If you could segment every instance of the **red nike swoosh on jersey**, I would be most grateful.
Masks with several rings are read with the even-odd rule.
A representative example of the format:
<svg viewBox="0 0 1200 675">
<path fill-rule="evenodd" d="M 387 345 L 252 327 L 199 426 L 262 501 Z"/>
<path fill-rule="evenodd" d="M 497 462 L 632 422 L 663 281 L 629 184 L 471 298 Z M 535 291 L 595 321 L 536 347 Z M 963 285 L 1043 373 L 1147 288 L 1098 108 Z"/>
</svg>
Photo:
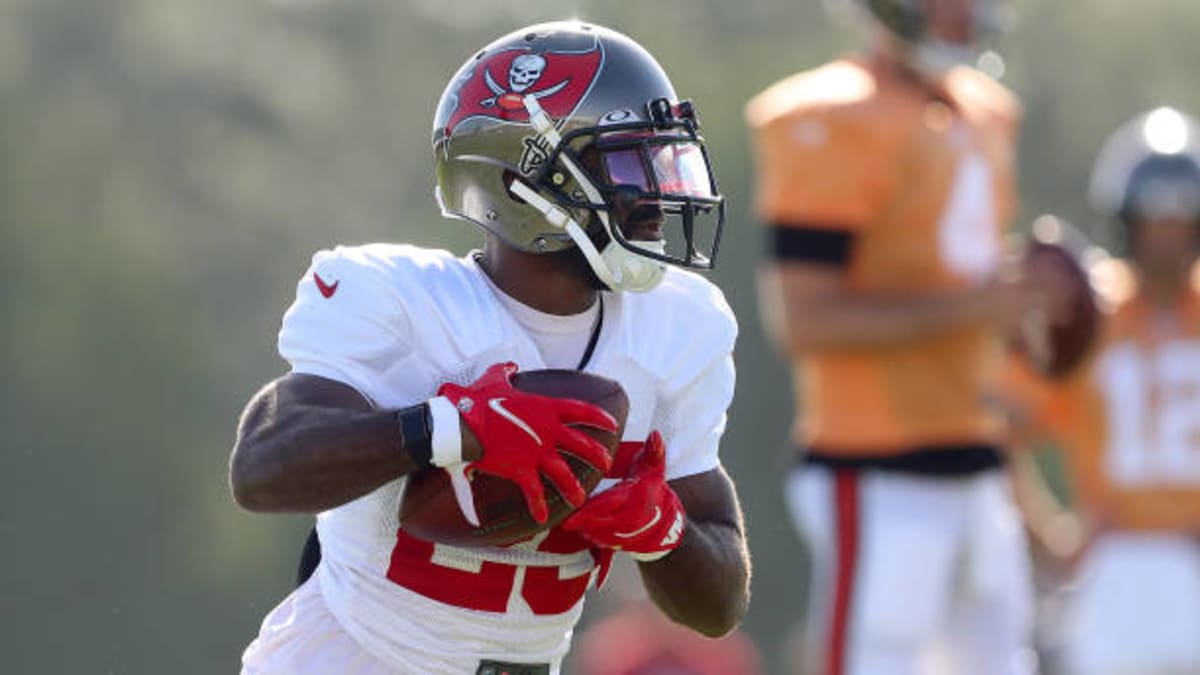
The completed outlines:
<svg viewBox="0 0 1200 675">
<path fill-rule="evenodd" d="M 336 291 L 340 283 L 340 279 L 328 285 L 319 275 L 318 273 L 314 272 L 313 275 L 314 280 L 318 288 L 323 297 L 328 298 L 332 297 Z"/>
</svg>

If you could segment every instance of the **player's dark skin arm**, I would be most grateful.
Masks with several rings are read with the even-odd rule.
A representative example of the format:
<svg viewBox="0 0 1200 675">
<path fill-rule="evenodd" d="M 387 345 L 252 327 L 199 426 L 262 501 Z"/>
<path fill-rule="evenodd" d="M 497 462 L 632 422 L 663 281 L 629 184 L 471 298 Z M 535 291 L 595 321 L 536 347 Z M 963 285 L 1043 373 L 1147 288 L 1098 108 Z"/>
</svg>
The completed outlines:
<svg viewBox="0 0 1200 675">
<path fill-rule="evenodd" d="M 377 410 L 355 389 L 339 382 L 313 375 L 289 374 L 268 383 L 250 400 L 241 418 L 230 464 L 230 480 L 235 501 L 246 510 L 261 512 L 318 512 L 346 503 L 418 468 L 405 450 L 395 412 Z M 472 434 L 463 428 L 463 457 L 468 461 L 479 457 L 479 447 Z"/>
<path fill-rule="evenodd" d="M 759 274 L 760 305 L 769 334 L 779 349 L 787 355 L 831 349 L 876 348 L 906 343 L 960 327 L 992 323 L 1003 328 L 1012 326 L 1029 307 L 1030 291 L 1024 284 L 1014 281 L 999 281 L 959 291 L 936 292 L 890 293 L 863 291 L 852 287 L 841 268 L 833 265 L 786 261 L 768 263 Z"/>
<path fill-rule="evenodd" d="M 749 601 L 750 560 L 744 533 L 744 523 L 733 484 L 722 468 L 669 482 L 678 495 L 688 520 L 680 545 L 672 553 L 657 561 L 638 563 L 642 578 L 650 597 L 665 614 L 674 620 L 710 637 L 719 637 L 735 629 L 747 610 Z"/>
</svg>

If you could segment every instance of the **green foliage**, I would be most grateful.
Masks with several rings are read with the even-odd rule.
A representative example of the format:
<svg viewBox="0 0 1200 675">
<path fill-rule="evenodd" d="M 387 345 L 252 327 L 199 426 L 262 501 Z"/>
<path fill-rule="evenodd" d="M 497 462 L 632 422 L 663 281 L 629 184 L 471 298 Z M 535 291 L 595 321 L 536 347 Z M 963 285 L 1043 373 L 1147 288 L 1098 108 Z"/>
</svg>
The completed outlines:
<svg viewBox="0 0 1200 675">
<path fill-rule="evenodd" d="M 750 209 L 750 161 L 740 113 L 743 102 L 771 81 L 818 63 L 849 43 L 816 2 L 691 0 L 510 3 L 457 0 L 381 2 L 183 0 L 6 0 L 0 19 L 0 245 L 3 370 L 0 395 L 6 465 L 0 497 L 0 620 L 8 672 L 230 673 L 262 616 L 287 591 L 307 519 L 254 516 L 239 511 L 227 496 L 226 464 L 237 413 L 258 384 L 284 371 L 272 338 L 311 252 L 341 241 L 400 240 L 464 250 L 480 239 L 470 226 L 440 219 L 433 200 L 429 141 L 433 107 L 448 77 L 467 56 L 497 33 L 530 21 L 575 13 L 626 31 L 649 47 L 672 72 L 680 92 L 697 100 L 731 211 L 718 279 L 741 317 L 740 384 L 723 453 L 746 504 L 756 564 L 755 597 L 747 627 L 774 663 L 803 595 L 803 555 L 782 508 L 781 490 L 791 398 L 783 364 L 767 350 L 759 327 L 752 280 L 761 240 Z M 1200 6 L 1168 0 L 1018 3 L 1024 20 L 999 46 L 1007 61 L 1007 81 L 1025 97 L 1028 121 L 1022 143 L 1024 222 L 1044 210 L 1061 213 L 1104 238 L 1082 201 L 1088 168 L 1098 143 L 1119 121 L 1163 101 L 1200 111 L 1200 91 L 1191 82 Z"/>
</svg>

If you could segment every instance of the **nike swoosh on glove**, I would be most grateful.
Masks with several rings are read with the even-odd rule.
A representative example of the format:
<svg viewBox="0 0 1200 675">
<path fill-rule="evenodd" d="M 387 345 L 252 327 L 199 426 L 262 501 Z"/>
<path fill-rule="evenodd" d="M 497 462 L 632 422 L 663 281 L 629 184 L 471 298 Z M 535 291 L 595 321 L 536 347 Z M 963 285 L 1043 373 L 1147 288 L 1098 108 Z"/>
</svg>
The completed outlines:
<svg viewBox="0 0 1200 675">
<path fill-rule="evenodd" d="M 600 407 L 579 400 L 541 396 L 522 392 L 512 387 L 511 378 L 519 369 L 514 362 L 491 365 L 474 383 L 465 387 L 451 383 L 443 384 L 437 392 L 455 404 L 461 418 L 479 441 L 484 456 L 466 467 L 467 476 L 477 471 L 507 479 L 520 487 L 532 516 L 540 523 L 547 521 L 548 511 L 541 474 L 545 476 L 567 502 L 576 507 L 584 503 L 588 496 L 559 452 L 566 452 L 604 472 L 609 470 L 612 461 L 605 446 L 573 426 L 588 426 L 611 432 L 617 432 L 618 422 Z"/>
<path fill-rule="evenodd" d="M 686 521 L 685 514 L 677 495 L 665 480 L 665 449 L 661 435 L 655 430 L 643 444 L 623 443 L 608 478 L 622 478 L 615 486 L 593 497 L 564 521 L 560 527 L 575 531 L 595 545 L 606 548 L 624 550 L 640 561 L 656 560 L 668 554 L 680 544 Z"/>
</svg>

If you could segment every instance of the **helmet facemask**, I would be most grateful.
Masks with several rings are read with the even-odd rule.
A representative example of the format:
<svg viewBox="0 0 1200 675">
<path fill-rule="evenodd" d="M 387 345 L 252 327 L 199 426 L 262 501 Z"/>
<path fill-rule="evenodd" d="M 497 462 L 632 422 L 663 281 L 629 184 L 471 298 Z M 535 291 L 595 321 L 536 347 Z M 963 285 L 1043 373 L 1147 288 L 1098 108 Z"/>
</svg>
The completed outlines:
<svg viewBox="0 0 1200 675">
<path fill-rule="evenodd" d="M 537 101 L 527 97 L 531 120 L 551 149 L 547 157 L 529 181 L 559 207 L 579 216 L 570 226 L 563 226 L 604 283 L 615 290 L 645 291 L 657 284 L 668 264 L 697 269 L 712 269 L 717 253 L 725 211 L 691 104 L 673 104 L 665 99 L 651 100 L 640 114 L 624 109 L 607 112 L 595 126 L 576 128 L 560 136 L 552 124 L 538 125 Z M 528 188 L 513 191 L 528 201 Z"/>
</svg>

